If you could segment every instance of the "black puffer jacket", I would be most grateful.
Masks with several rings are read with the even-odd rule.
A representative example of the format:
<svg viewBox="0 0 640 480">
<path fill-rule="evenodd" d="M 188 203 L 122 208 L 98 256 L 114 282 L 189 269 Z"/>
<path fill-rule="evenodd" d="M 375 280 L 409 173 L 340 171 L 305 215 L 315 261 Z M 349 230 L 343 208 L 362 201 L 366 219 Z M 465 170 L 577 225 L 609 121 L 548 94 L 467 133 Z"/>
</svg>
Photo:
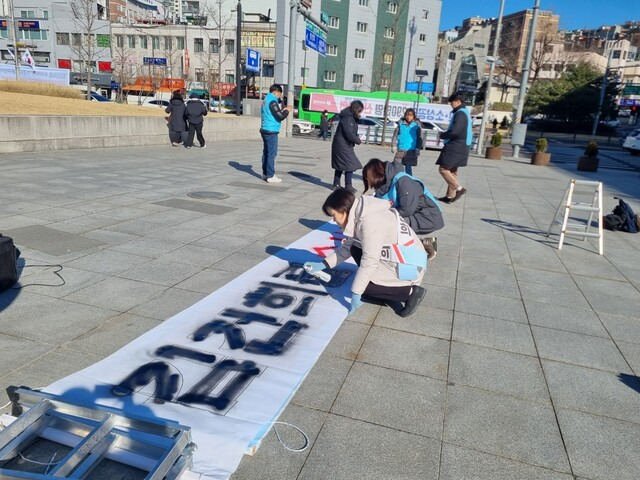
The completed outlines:
<svg viewBox="0 0 640 480">
<path fill-rule="evenodd" d="M 442 213 L 440 209 L 434 201 L 424 194 L 423 185 L 418 181 L 407 176 L 404 176 L 398 179 L 396 186 L 396 198 L 392 199 L 394 204 L 393 206 L 414 231 L 419 234 L 429 234 L 444 227 L 444 221 Z M 387 182 L 376 190 L 376 196 L 381 197 L 389 192 L 393 179 L 400 173 L 404 172 L 403 165 L 399 162 L 385 162 L 386 166 L 385 174 Z"/>
<path fill-rule="evenodd" d="M 169 106 L 166 107 L 165 112 L 170 114 L 169 125 L 169 129 L 173 131 L 180 132 L 184 132 L 188 130 L 185 118 L 185 114 L 186 108 L 185 104 L 183 100 L 178 98 L 174 98 L 169 101 Z"/>
<path fill-rule="evenodd" d="M 333 169 L 345 172 L 352 172 L 361 169 L 362 165 L 355 153 L 354 146 L 361 143 L 358 133 L 358 125 L 355 117 L 350 108 L 344 108 L 338 115 L 339 122 L 332 142 L 331 157 Z"/>
<path fill-rule="evenodd" d="M 192 98 L 188 101 L 186 105 L 187 115 L 187 119 L 190 124 L 199 124 L 203 123 L 204 119 L 203 117 L 207 115 L 208 111 L 206 107 L 201 100 Z"/>
<path fill-rule="evenodd" d="M 440 135 L 441 139 L 448 140 L 444 146 L 440 154 L 436 164 L 448 169 L 459 167 L 463 167 L 467 165 L 470 148 L 466 143 L 467 141 L 468 117 L 463 113 L 455 114 L 461 109 L 465 107 L 462 105 L 452 111 L 453 116 L 451 125 L 449 129 Z"/>
</svg>

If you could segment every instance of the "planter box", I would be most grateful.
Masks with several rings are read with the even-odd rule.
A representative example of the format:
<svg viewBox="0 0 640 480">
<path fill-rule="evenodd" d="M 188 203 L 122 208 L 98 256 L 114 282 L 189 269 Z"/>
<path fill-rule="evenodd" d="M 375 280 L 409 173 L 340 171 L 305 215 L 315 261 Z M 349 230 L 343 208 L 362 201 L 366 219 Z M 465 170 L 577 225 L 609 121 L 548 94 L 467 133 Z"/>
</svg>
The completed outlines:
<svg viewBox="0 0 640 480">
<path fill-rule="evenodd" d="M 532 155 L 531 162 L 532 165 L 543 166 L 548 166 L 550 162 L 551 155 L 552 154 L 548 153 L 537 152 Z"/>
<path fill-rule="evenodd" d="M 490 159 L 497 160 L 501 160 L 502 152 L 502 151 L 501 147 L 487 147 L 485 155 L 485 158 Z"/>
<path fill-rule="evenodd" d="M 581 171 L 596 172 L 598 169 L 599 161 L 598 157 L 593 157 L 581 156 L 578 161 L 577 170 Z"/>
</svg>

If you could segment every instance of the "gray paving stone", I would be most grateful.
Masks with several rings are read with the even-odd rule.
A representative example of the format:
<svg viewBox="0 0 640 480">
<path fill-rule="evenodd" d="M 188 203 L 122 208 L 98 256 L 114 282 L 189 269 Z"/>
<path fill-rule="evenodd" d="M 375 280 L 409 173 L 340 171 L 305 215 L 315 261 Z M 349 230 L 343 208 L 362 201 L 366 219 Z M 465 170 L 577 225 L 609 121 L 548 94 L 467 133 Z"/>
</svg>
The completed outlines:
<svg viewBox="0 0 640 480">
<path fill-rule="evenodd" d="M 354 361 L 358 355 L 365 338 L 371 327 L 366 324 L 345 320 L 336 333 L 329 344 L 325 349 L 324 354 L 329 355 L 336 356 L 347 360 Z"/>
<path fill-rule="evenodd" d="M 89 254 L 67 263 L 68 266 L 79 269 L 103 274 L 107 275 L 120 273 L 132 268 L 132 266 L 149 262 L 150 257 L 129 254 L 108 249 Z"/>
<path fill-rule="evenodd" d="M 131 309 L 129 313 L 158 320 L 165 320 L 193 305 L 206 296 L 206 294 L 177 288 L 169 288 L 158 295 L 139 305 Z"/>
<path fill-rule="evenodd" d="M 562 287 L 573 283 L 573 279 L 569 274 L 521 266 L 516 264 L 514 268 L 517 279 L 519 281 L 531 283 L 540 283 L 548 285 L 558 286 Z"/>
<path fill-rule="evenodd" d="M 292 399 L 292 403 L 311 408 L 328 412 L 331 408 L 346 377 L 354 362 L 325 353 L 317 361 Z"/>
<path fill-rule="evenodd" d="M 212 215 L 220 215 L 234 211 L 235 208 L 199 201 L 174 198 L 157 202 L 153 204 L 167 207 Z"/>
<path fill-rule="evenodd" d="M 459 271 L 457 285 L 459 289 L 513 298 L 520 299 L 520 293 L 516 279 L 513 273 L 495 275 L 463 271 Z"/>
<path fill-rule="evenodd" d="M 115 278 L 108 278 L 103 281 L 73 293 L 66 298 L 67 300 L 88 305 L 93 305 L 99 307 L 112 309 L 120 312 L 124 312 L 144 302 L 165 290 L 167 287 L 127 279 Z"/>
<path fill-rule="evenodd" d="M 631 373 L 628 366 L 619 352 L 612 340 L 604 338 L 590 336 L 539 327 L 532 327 L 540 357 L 547 359 L 609 371 Z"/>
<path fill-rule="evenodd" d="M 599 313 L 604 313 L 614 315 L 620 315 L 633 318 L 637 318 L 640 310 L 640 301 L 634 299 L 630 299 L 618 297 L 613 297 L 608 294 L 591 292 L 588 296 L 589 302 L 594 310 Z"/>
<path fill-rule="evenodd" d="M 264 258 L 240 253 L 232 253 L 220 261 L 213 264 L 212 268 L 238 273 L 239 274 L 244 272 L 264 261 Z"/>
<path fill-rule="evenodd" d="M 99 241 L 72 234 L 42 225 L 32 225 L 19 228 L 11 229 L 4 231 L 4 235 L 12 237 L 17 245 L 23 245 L 49 254 L 57 256 L 72 252 L 96 248 L 105 244 Z"/>
<path fill-rule="evenodd" d="M 640 457 L 637 453 L 640 449 L 640 425 L 577 411 L 559 408 L 557 413 L 560 426 L 572 466 L 575 474 L 589 479 L 604 480 L 614 479 L 619 480 L 637 480 L 640 469 Z"/>
<path fill-rule="evenodd" d="M 391 480 L 412 479 L 436 479 L 438 475 L 438 467 L 440 451 L 440 442 L 427 438 L 346 418 L 329 415 L 318 437 L 298 478 L 302 480 L 351 480 L 356 478 L 367 479 L 387 479 Z"/>
<path fill-rule="evenodd" d="M 362 362 L 442 380 L 446 379 L 449 349 L 448 341 L 373 326 L 368 334 L 357 359 Z"/>
<path fill-rule="evenodd" d="M 173 286 L 203 270 L 202 267 L 169 261 L 156 259 L 136 266 L 124 272 L 118 274 L 119 277 L 160 285 L 169 286 Z"/>
<path fill-rule="evenodd" d="M 207 268 L 174 286 L 176 288 L 209 294 L 226 284 L 238 276 L 237 273 L 213 269 Z"/>
<path fill-rule="evenodd" d="M 623 355 L 625 359 L 631 366 L 636 375 L 640 376 L 640 350 L 637 344 L 633 343 L 618 341 L 616 343 Z"/>
<path fill-rule="evenodd" d="M 181 247 L 164 254 L 162 254 L 157 257 L 159 260 L 170 261 L 207 268 L 211 266 L 229 255 L 229 253 L 222 250 L 208 248 L 195 245 L 185 245 Z"/>
<path fill-rule="evenodd" d="M 133 255 L 148 257 L 155 257 L 180 248 L 184 246 L 183 243 L 160 238 L 144 238 L 136 237 L 130 241 L 119 243 L 109 249 Z"/>
<path fill-rule="evenodd" d="M 387 313 L 387 311 L 391 311 L 391 309 L 380 305 L 376 303 L 370 303 L 364 300 L 363 306 L 356 310 L 353 314 L 349 314 L 348 321 L 362 323 L 369 325 L 373 324 L 375 319 L 379 317 L 382 313 L 381 312 Z"/>
<path fill-rule="evenodd" d="M 573 476 L 538 467 L 469 449 L 445 443 L 444 442 L 441 463 L 440 480 L 461 480 L 465 479 L 484 480 L 573 480 Z"/>
<path fill-rule="evenodd" d="M 356 362 L 350 371 L 331 410 L 332 413 L 407 432 L 439 439 L 442 434 L 442 423 L 444 416 L 445 382 L 366 364 Z"/>
<path fill-rule="evenodd" d="M 640 344 L 640 316 L 632 317 L 599 313 L 598 315 L 606 327 L 611 336 L 615 341 L 620 340 L 632 343 Z M 640 345 L 638 347 L 640 350 Z"/>
<path fill-rule="evenodd" d="M 49 352 L 54 350 L 54 346 L 22 338 L 15 337 L 10 335 L 0 334 L 0 361 L 3 365 L 3 369 L 0 376 L 4 377 L 14 371 L 23 367 Z"/>
<path fill-rule="evenodd" d="M 259 478 L 268 479 L 291 479 L 297 477 L 309 454 L 309 450 L 302 453 L 287 452 L 283 457 L 283 447 L 272 429 L 262 442 L 256 454 L 252 456 L 245 455 L 236 473 L 231 476 L 231 480 L 251 480 Z M 278 419 L 280 421 L 290 423 L 299 427 L 308 435 L 310 442 L 314 443 L 326 417 L 326 414 L 296 405 L 289 405 Z M 278 432 L 285 443 L 294 449 L 302 446 L 301 435 L 290 427 L 280 425 L 276 425 Z"/>
<path fill-rule="evenodd" d="M 585 309 L 590 309 L 589 303 L 585 297 L 575 285 L 569 284 L 563 287 L 555 285 L 547 285 L 539 283 L 533 283 L 518 281 L 523 300 L 537 301 L 543 303 L 547 303 Z"/>
<path fill-rule="evenodd" d="M 101 274 L 77 269 L 65 266 L 58 273 L 62 277 L 63 281 L 54 273 L 60 267 L 38 267 L 42 262 L 26 259 L 26 264 L 34 267 L 22 269 L 22 274 L 19 279 L 19 284 L 30 292 L 56 298 L 61 298 L 71 293 L 103 280 L 105 277 Z"/>
<path fill-rule="evenodd" d="M 532 400 L 549 402 L 549 395 L 543 373 L 537 358 L 481 347 L 453 342 L 451 346 L 451 352 L 448 381 L 452 383 L 464 385 Z"/>
<path fill-rule="evenodd" d="M 159 321 L 149 318 L 128 314 L 123 314 L 112 317 L 95 328 L 77 337 L 65 345 L 66 349 L 104 357 L 108 356 L 132 341 L 144 333 L 159 325 Z"/>
<path fill-rule="evenodd" d="M 455 289 L 432 285 L 425 285 L 423 282 L 422 286 L 426 288 L 427 292 L 421 306 L 427 306 L 447 310 L 453 310 L 455 301 L 456 291 Z"/>
<path fill-rule="evenodd" d="M 390 308 L 382 308 L 375 320 L 374 325 L 400 331 L 445 339 L 451 339 L 452 322 L 453 314 L 451 311 L 421 305 L 413 316 L 403 318 L 397 315 Z"/>
<path fill-rule="evenodd" d="M 529 325 L 492 318 L 462 313 L 456 313 L 454 317 L 453 330 L 453 340 L 460 342 L 482 346 L 526 355 L 537 356 Z"/>
<path fill-rule="evenodd" d="M 541 466 L 564 472 L 569 472 L 569 466 L 554 413 L 550 404 L 535 402 L 461 386 L 451 386 L 448 390 L 448 394 L 444 436 L 444 441 L 453 443 L 536 466 Z"/>
<path fill-rule="evenodd" d="M 456 296 L 455 307 L 456 312 L 461 312 L 512 321 L 516 322 L 527 323 L 527 317 L 521 300 L 517 299 L 461 290 L 457 292 Z"/>
<path fill-rule="evenodd" d="M 545 327 L 607 338 L 609 337 L 607 331 L 603 326 L 597 314 L 593 310 L 537 302 L 529 300 L 525 300 L 524 304 L 531 324 Z"/>
<path fill-rule="evenodd" d="M 244 189 L 246 188 L 258 190 L 264 190 L 276 192 L 282 192 L 287 191 L 290 187 L 283 186 L 279 186 L 268 184 L 265 182 L 261 182 L 257 181 L 253 183 L 249 182 L 232 182 L 227 184 L 234 187 L 238 187 Z"/>
</svg>

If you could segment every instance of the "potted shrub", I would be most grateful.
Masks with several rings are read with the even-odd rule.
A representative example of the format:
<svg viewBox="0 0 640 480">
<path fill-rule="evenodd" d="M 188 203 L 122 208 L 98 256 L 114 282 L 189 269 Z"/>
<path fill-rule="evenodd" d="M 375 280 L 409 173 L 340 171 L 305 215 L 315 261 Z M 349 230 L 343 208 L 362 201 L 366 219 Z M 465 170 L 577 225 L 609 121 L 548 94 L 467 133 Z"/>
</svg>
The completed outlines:
<svg viewBox="0 0 640 480">
<path fill-rule="evenodd" d="M 585 148 L 584 155 L 580 157 L 577 166 L 577 170 L 583 171 L 596 172 L 598 168 L 599 162 L 598 155 L 599 151 L 597 143 L 595 141 L 591 141 Z"/>
<path fill-rule="evenodd" d="M 532 155 L 531 162 L 532 165 L 544 166 L 548 166 L 550 162 L 551 153 L 547 153 L 548 142 L 546 138 L 541 137 L 536 140 L 535 147 L 535 153 Z"/>
<path fill-rule="evenodd" d="M 485 158 L 490 159 L 497 160 L 501 160 L 502 150 L 500 146 L 502 142 L 502 136 L 499 132 L 492 135 L 490 142 L 491 146 L 486 148 Z"/>
</svg>

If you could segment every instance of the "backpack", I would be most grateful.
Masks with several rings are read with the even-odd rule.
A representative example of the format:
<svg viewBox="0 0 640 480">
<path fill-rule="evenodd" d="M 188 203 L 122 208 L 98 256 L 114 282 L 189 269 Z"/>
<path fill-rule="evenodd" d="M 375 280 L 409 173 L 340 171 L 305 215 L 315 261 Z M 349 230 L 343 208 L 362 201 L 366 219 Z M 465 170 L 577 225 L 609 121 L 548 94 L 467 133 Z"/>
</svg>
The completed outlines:
<svg viewBox="0 0 640 480">
<path fill-rule="evenodd" d="M 0 235 L 0 292 L 3 292 L 13 286 L 18 280 L 18 268 L 17 261 L 20 254 L 19 250 L 15 246 L 11 237 L 7 237 Z"/>
<path fill-rule="evenodd" d="M 629 205 L 623 200 L 617 197 L 613 198 L 619 200 L 619 204 L 614 208 L 612 213 L 604 216 L 603 219 L 603 227 L 609 230 L 614 230 L 623 231 L 631 233 L 637 233 L 640 229 L 640 216 L 635 214 Z"/>
</svg>

